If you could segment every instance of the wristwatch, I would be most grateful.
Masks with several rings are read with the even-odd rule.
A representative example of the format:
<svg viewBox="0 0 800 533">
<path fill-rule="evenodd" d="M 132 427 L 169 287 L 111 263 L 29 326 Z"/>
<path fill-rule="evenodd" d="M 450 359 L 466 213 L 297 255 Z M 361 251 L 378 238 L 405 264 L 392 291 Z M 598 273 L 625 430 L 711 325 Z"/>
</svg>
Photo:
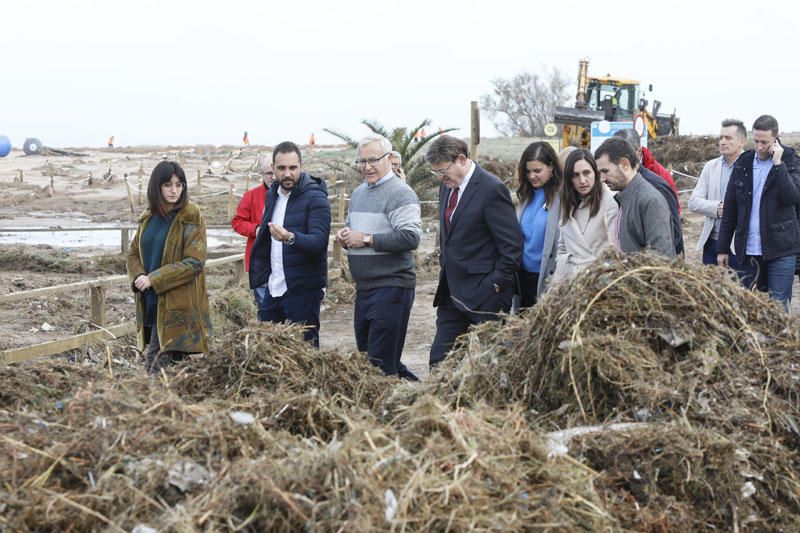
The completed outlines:
<svg viewBox="0 0 800 533">
<path fill-rule="evenodd" d="M 370 234 L 364 234 L 363 239 L 362 241 L 365 246 L 371 246 L 372 242 L 372 235 Z"/>
<path fill-rule="evenodd" d="M 295 235 L 292 233 L 286 241 L 286 244 L 289 246 L 293 246 L 295 243 Z"/>
</svg>

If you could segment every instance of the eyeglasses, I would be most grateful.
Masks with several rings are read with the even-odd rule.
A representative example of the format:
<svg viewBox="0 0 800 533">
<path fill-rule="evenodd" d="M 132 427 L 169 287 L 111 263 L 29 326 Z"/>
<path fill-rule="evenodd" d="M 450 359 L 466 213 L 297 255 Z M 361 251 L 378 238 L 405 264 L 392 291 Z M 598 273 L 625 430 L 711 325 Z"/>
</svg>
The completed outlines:
<svg viewBox="0 0 800 533">
<path fill-rule="evenodd" d="M 274 176 L 274 172 L 272 171 L 269 171 L 265 172 L 260 172 L 260 175 L 267 177 L 272 177 Z"/>
<path fill-rule="evenodd" d="M 363 168 L 368 164 L 374 167 L 376 163 L 390 154 L 392 152 L 388 152 L 377 158 L 359 159 L 358 158 L 355 162 L 356 165 Z"/>
<path fill-rule="evenodd" d="M 449 169 L 455 162 L 456 161 L 452 161 L 445 169 L 437 170 L 431 170 L 431 174 L 434 176 L 439 177 L 444 177 Z"/>
</svg>

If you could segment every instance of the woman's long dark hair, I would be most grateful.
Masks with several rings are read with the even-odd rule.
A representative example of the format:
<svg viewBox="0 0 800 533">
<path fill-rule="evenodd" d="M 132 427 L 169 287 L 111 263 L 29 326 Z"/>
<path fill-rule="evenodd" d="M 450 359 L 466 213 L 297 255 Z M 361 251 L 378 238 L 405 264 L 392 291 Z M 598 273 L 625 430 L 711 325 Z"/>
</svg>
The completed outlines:
<svg viewBox="0 0 800 533">
<path fill-rule="evenodd" d="M 188 200 L 188 188 L 185 174 L 182 168 L 176 162 L 170 161 L 162 161 L 156 165 L 151 174 L 148 185 L 147 194 L 150 212 L 155 215 L 166 217 L 170 210 L 169 206 L 163 199 L 161 191 L 161 186 L 165 183 L 169 183 L 173 175 L 177 176 L 183 186 L 182 192 L 177 202 L 172 209 L 179 210 L 187 204 Z"/>
<path fill-rule="evenodd" d="M 526 166 L 529 161 L 537 161 L 551 168 L 551 176 L 548 182 L 544 186 L 547 205 L 551 205 L 553 200 L 558 193 L 562 180 L 562 172 L 557 155 L 551 145 L 547 142 L 533 142 L 524 150 L 520 158 L 518 169 L 518 187 L 516 192 L 517 196 L 521 202 L 529 201 L 533 195 L 533 187 L 528 179 Z"/>
<path fill-rule="evenodd" d="M 573 185 L 572 180 L 574 173 L 574 168 L 578 161 L 585 160 L 595 174 L 595 181 L 593 187 L 586 198 L 590 206 L 590 217 L 596 216 L 599 211 L 601 205 L 603 190 L 597 166 L 594 158 L 591 152 L 585 149 L 576 149 L 569 154 L 565 162 L 564 169 L 564 177 L 561 195 L 562 224 L 566 224 L 580 206 L 583 200 Z"/>
</svg>

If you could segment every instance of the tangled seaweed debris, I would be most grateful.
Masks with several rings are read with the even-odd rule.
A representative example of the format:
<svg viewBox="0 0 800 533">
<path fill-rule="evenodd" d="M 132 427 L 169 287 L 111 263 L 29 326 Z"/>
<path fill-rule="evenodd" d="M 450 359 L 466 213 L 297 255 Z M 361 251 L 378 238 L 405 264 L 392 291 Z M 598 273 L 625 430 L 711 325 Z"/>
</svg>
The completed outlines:
<svg viewBox="0 0 800 533">
<path fill-rule="evenodd" d="M 278 389 L 297 395 L 316 390 L 327 396 L 345 399 L 350 403 L 369 408 L 395 383 L 397 379 L 385 377 L 362 353 L 341 351 L 319 351 L 303 340 L 301 326 L 287 324 L 259 323 L 229 334 L 215 342 L 216 347 L 208 356 L 190 360 L 180 366 L 170 383 L 171 388 L 184 398 L 199 401 L 208 397 L 225 398 L 235 401 L 246 398 L 268 394 Z"/>
<path fill-rule="evenodd" d="M 104 373 L 96 366 L 88 366 L 70 363 L 64 360 L 57 359 L 45 365 L 13 365 L 0 366 L 0 409 L 14 409 L 31 408 L 44 411 L 54 410 L 62 407 L 61 400 L 81 383 L 102 378 Z"/>
<path fill-rule="evenodd" d="M 797 506 L 796 453 L 778 445 L 764 449 L 767 439 L 754 440 L 744 431 L 723 434 L 712 428 L 674 425 L 646 425 L 643 429 L 617 432 L 598 432 L 578 437 L 571 442 L 570 453 L 601 474 L 594 484 L 603 495 L 604 507 L 628 529 L 639 531 L 669 531 L 678 527 L 694 531 L 711 529 L 732 530 L 797 530 L 798 523 Z"/>
<path fill-rule="evenodd" d="M 27 379 L 54 386 L 53 394 L 42 394 L 42 387 L 22 386 L 17 399 L 3 391 L 0 412 L 1 529 L 41 531 L 57 529 L 130 531 L 141 524 L 161 531 L 228 530 L 524 530 L 637 531 L 700 530 L 800 530 L 799 324 L 763 295 L 746 291 L 726 271 L 646 256 L 606 257 L 568 284 L 553 287 L 539 305 L 519 316 L 481 325 L 460 338 L 453 353 L 425 384 L 409 384 L 382 376 L 362 355 L 340 351 L 317 351 L 304 342 L 298 326 L 257 324 L 222 337 L 209 355 L 184 362 L 155 379 L 139 374 L 95 372 L 38 362 L 3 368 L 3 383 L 24 384 Z M 62 408 L 50 407 L 60 397 Z"/>
<path fill-rule="evenodd" d="M 799 325 L 763 294 L 743 290 L 727 271 L 642 255 L 621 258 L 604 257 L 577 279 L 552 289 L 537 306 L 518 317 L 479 326 L 461 338 L 450 359 L 423 391 L 408 391 L 406 399 L 390 398 L 395 403 L 411 402 L 416 394 L 433 393 L 455 408 L 485 402 L 500 409 L 520 401 L 529 407 L 532 421 L 559 429 L 580 425 L 643 421 L 717 433 L 748 452 L 752 463 L 759 465 L 756 496 L 746 501 L 714 500 L 718 524 L 730 529 L 748 501 L 760 509 L 750 521 L 787 520 L 793 530 L 798 524 L 800 484 L 796 475 L 800 440 Z M 744 471 L 731 461 L 727 479 L 744 479 Z M 691 489 L 692 499 L 686 503 L 694 510 L 703 511 Z M 743 480 L 728 489 L 731 495 L 740 490 Z"/>
<path fill-rule="evenodd" d="M 591 483 L 596 473 L 570 460 L 548 461 L 541 437 L 517 410 L 498 411 L 484 406 L 452 412 L 432 398 L 425 398 L 404 410 L 389 424 L 378 424 L 367 415 L 356 419 L 332 403 L 331 408 L 351 429 L 328 440 L 305 438 L 282 431 L 268 431 L 263 422 L 273 415 L 255 403 L 214 401 L 190 404 L 156 381 L 138 377 L 107 384 L 91 384 L 77 391 L 62 415 L 44 426 L 19 413 L 0 412 L 0 423 L 5 430 L 0 441 L 0 464 L 6 480 L 0 491 L 5 505 L 0 524 L 26 530 L 56 529 L 129 531 L 141 523 L 159 530 L 232 529 L 252 531 L 297 530 L 454 529 L 520 530 L 533 523 L 559 528 L 592 530 L 613 527 L 617 522 L 599 506 L 599 498 Z"/>
</svg>

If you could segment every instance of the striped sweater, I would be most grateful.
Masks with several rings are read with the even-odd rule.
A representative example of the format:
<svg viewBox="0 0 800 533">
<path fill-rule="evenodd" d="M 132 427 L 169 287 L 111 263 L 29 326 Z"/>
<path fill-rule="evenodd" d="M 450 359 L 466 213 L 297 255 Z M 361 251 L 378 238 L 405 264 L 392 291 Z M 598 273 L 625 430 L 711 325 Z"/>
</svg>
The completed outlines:
<svg viewBox="0 0 800 533">
<path fill-rule="evenodd" d="M 414 191 L 404 182 L 392 174 L 369 187 L 365 181 L 352 194 L 346 223 L 352 230 L 372 235 L 372 246 L 348 249 L 348 260 L 352 277 L 358 291 L 381 287 L 395 287 L 414 288 L 416 283 L 415 266 L 413 252 L 419 244 L 421 233 L 421 218 L 419 201 Z"/>
</svg>

